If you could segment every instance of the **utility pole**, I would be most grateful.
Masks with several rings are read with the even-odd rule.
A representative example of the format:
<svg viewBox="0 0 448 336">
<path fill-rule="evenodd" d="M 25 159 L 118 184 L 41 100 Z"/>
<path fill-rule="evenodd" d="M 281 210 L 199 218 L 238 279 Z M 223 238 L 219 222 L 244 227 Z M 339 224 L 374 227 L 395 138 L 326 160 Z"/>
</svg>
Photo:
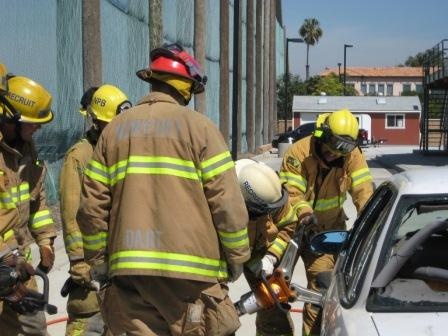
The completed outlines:
<svg viewBox="0 0 448 336">
<path fill-rule="evenodd" d="M 289 92 L 288 88 L 289 84 L 289 42 L 298 43 L 303 43 L 304 41 L 303 39 L 299 38 L 286 38 L 285 53 L 285 69 L 284 86 L 285 90 L 284 101 L 284 130 L 286 133 L 287 129 L 287 123 L 289 114 L 288 109 Z"/>
<path fill-rule="evenodd" d="M 344 96 L 346 96 L 346 49 L 349 48 L 353 47 L 353 45 L 345 44 L 344 45 L 344 80 L 343 84 L 344 92 Z"/>
</svg>

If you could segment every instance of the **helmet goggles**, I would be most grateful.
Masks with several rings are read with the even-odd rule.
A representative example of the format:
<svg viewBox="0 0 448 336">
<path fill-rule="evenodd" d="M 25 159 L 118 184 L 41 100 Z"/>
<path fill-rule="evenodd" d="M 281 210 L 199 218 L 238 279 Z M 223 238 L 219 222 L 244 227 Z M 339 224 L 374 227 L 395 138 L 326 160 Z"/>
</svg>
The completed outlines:
<svg viewBox="0 0 448 336">
<path fill-rule="evenodd" d="M 325 138 L 326 139 L 325 143 L 331 151 L 337 154 L 344 156 L 348 155 L 351 152 L 356 148 L 357 144 L 358 143 L 350 138 L 351 137 L 345 136 L 341 136 L 333 134 L 332 134 Z"/>
<path fill-rule="evenodd" d="M 246 200 L 246 206 L 248 210 L 249 214 L 251 218 L 255 218 L 267 215 L 272 215 L 274 214 L 285 205 L 288 199 L 288 193 L 285 187 L 282 185 L 282 194 L 281 198 L 277 201 L 273 203 L 267 203 L 255 202 L 250 200 Z"/>
<path fill-rule="evenodd" d="M 166 44 L 162 47 L 153 50 L 150 55 L 152 67 L 151 68 L 155 71 L 159 71 L 168 72 L 169 67 L 175 68 L 179 65 L 173 64 L 167 67 L 167 61 L 170 60 L 178 62 L 184 66 L 188 72 L 187 78 L 191 79 L 193 82 L 192 93 L 200 93 L 204 91 L 204 87 L 207 81 L 207 77 L 203 75 L 200 67 L 196 60 L 179 45 L 175 43 L 173 44 Z M 158 65 L 157 59 L 161 57 L 165 59 Z M 172 74 L 179 74 L 183 70 L 179 69 Z M 159 66 L 162 69 L 158 69 Z"/>
</svg>

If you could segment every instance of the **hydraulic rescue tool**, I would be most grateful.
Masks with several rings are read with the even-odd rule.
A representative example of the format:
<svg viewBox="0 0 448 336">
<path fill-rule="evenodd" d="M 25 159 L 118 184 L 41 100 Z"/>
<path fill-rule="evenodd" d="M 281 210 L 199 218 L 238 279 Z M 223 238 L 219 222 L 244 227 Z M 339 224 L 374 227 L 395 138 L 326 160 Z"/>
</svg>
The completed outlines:
<svg viewBox="0 0 448 336">
<path fill-rule="evenodd" d="M 25 287 L 25 285 L 19 278 L 17 272 L 4 263 L 0 263 L 0 271 L 3 284 L 7 285 L 6 289 L 1 290 L 0 299 L 10 306 L 15 311 L 24 315 L 33 313 L 36 311 L 45 311 L 49 314 L 52 315 L 57 313 L 57 307 L 48 303 L 49 293 L 49 279 L 44 271 L 38 267 L 34 270 L 34 274 L 42 279 L 43 283 L 43 294 Z"/>
<path fill-rule="evenodd" d="M 260 280 L 259 284 L 251 291 L 242 295 L 239 301 L 234 304 L 239 316 L 246 314 L 252 314 L 262 309 L 271 309 L 275 307 L 285 312 L 291 308 L 289 304 L 298 300 L 318 304 L 321 302 L 321 295 L 291 282 L 293 271 L 297 261 L 305 225 L 301 225 L 296 231 L 292 239 L 290 240 L 280 263 L 271 276 L 267 278 L 263 271 L 259 270 L 259 275 L 255 274 Z"/>
</svg>

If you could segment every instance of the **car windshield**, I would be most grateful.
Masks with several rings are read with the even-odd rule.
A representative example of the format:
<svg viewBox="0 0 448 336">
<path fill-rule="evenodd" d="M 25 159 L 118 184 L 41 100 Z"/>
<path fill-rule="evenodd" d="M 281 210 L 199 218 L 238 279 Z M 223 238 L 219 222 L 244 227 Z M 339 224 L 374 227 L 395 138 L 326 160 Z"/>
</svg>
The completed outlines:
<svg viewBox="0 0 448 336">
<path fill-rule="evenodd" d="M 448 195 L 416 195 L 414 196 L 403 196 L 397 206 L 383 250 L 378 273 L 372 285 L 373 289 L 368 301 L 368 310 L 375 311 L 448 311 Z"/>
</svg>

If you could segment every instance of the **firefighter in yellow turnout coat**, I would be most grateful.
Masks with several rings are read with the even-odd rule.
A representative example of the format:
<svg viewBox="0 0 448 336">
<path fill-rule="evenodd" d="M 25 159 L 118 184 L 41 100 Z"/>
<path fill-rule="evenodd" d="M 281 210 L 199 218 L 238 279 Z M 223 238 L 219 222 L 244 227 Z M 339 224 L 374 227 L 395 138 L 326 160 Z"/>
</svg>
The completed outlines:
<svg viewBox="0 0 448 336">
<path fill-rule="evenodd" d="M 228 289 L 224 281 L 237 279 L 242 271 L 242 264 L 250 257 L 247 230 L 247 213 L 238 184 L 232 159 L 220 132 L 208 118 L 186 107 L 192 95 L 203 92 L 205 80 L 194 58 L 175 43 L 154 49 L 151 53 L 150 68 L 137 72 L 138 76 L 152 84 L 152 92 L 131 109 L 113 120 L 100 136 L 93 158 L 85 172 L 81 204 L 78 219 L 83 236 L 85 256 L 95 271 L 107 262 L 111 286 L 107 288 L 101 308 L 107 326 L 113 334 L 154 335 L 226 335 L 234 333 L 240 324 L 234 307 L 227 294 Z"/>
<path fill-rule="evenodd" d="M 86 91 L 81 100 L 81 113 L 91 119 L 93 125 L 86 133 L 86 137 L 69 149 L 65 157 L 60 176 L 60 205 L 65 247 L 70 262 L 71 286 L 67 303 L 67 310 L 69 317 L 66 330 L 66 335 L 102 335 L 104 331 L 104 323 L 102 319 L 96 294 L 88 283 L 83 282 L 84 274 L 89 272 L 90 267 L 84 260 L 82 237 L 76 217 L 80 202 L 81 187 L 83 174 L 93 154 L 93 151 L 99 136 L 106 125 L 119 113 L 132 106 L 125 94 L 119 89 L 113 85 L 105 84 L 98 88 L 93 87 Z"/>
<path fill-rule="evenodd" d="M 56 235 L 51 213 L 46 204 L 44 188 L 45 168 L 38 160 L 32 139 L 32 135 L 44 124 L 49 122 L 54 118 L 51 109 L 51 96 L 41 85 L 26 77 L 7 75 L 7 93 L 1 95 L 0 100 L 1 121 L 0 126 L 0 220 L 3 241 L 11 247 L 10 242 L 16 238 L 18 243 L 18 250 L 12 252 L 17 260 L 16 264 L 28 265 L 24 270 L 19 270 L 23 275 L 22 280 L 27 279 L 35 271 L 26 262 L 30 257 L 30 250 L 29 245 L 34 241 L 38 244 L 41 257 L 39 267 L 46 272 L 50 271 L 54 262 L 54 254 L 53 241 Z M 35 311 L 29 314 L 19 314 L 10 308 L 15 306 L 3 302 L 0 317 L 0 330 L 6 335 L 47 335 L 44 311 Z M 36 280 L 32 277 L 26 284 L 29 289 L 37 290 Z"/>
<path fill-rule="evenodd" d="M 309 205 L 300 207 L 298 211 L 299 223 L 304 224 L 309 224 L 313 215 L 317 220 L 317 225 L 311 229 L 316 233 L 326 230 L 345 229 L 346 216 L 342 207 L 348 191 L 351 196 L 354 204 L 359 212 L 373 192 L 372 178 L 364 156 L 356 142 L 358 131 L 358 124 L 356 119 L 349 110 L 341 110 L 319 116 L 317 123 L 317 129 L 313 135 L 300 140 L 293 145 L 284 156 L 280 176 L 286 184 L 293 206 L 296 204 Z M 325 254 L 316 256 L 306 249 L 302 256 L 305 264 L 308 282 L 308 288 L 317 290 L 316 277 L 319 272 L 330 270 L 334 267 L 334 256 Z M 303 323 L 303 335 L 314 335 L 320 333 L 319 309 L 307 303 L 304 310 Z"/>
<path fill-rule="evenodd" d="M 251 259 L 247 262 L 244 274 L 251 288 L 257 287 L 260 282 L 256 275 L 260 263 L 265 275 L 270 276 L 281 259 L 291 238 L 293 237 L 298 219 L 296 213 L 288 201 L 288 194 L 275 171 L 265 164 L 249 159 L 243 159 L 236 162 L 236 170 L 241 189 L 248 211 L 250 220 L 248 228 L 251 251 Z M 290 315 L 275 308 L 257 311 L 256 325 L 257 335 L 269 336 L 280 335 L 293 335 L 294 327 Z"/>
</svg>

